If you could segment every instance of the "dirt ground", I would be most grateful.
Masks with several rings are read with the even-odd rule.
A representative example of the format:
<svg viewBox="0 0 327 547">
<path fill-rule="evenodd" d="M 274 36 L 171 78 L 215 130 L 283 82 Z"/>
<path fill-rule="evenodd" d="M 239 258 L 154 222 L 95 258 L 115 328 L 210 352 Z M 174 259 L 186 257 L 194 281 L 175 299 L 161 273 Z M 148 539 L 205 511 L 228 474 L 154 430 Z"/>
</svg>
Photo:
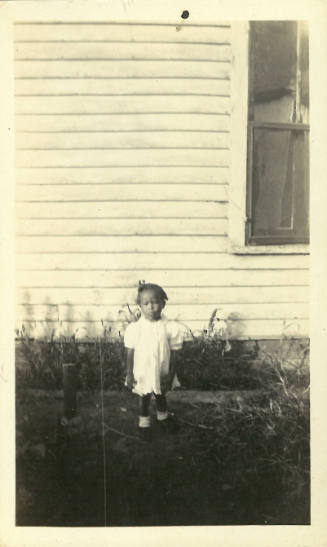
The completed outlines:
<svg viewBox="0 0 327 547">
<path fill-rule="evenodd" d="M 268 506 L 260 502 L 260 491 L 256 504 L 234 480 L 233 465 L 228 465 L 225 454 L 209 449 L 214 434 L 208 425 L 213 404 L 200 402 L 196 397 L 173 397 L 169 407 L 179 420 L 180 430 L 176 435 L 161 435 L 156 424 L 153 404 L 153 441 L 149 443 L 140 442 L 137 435 L 137 400 L 130 392 L 117 392 L 104 395 L 104 416 L 99 394 L 79 395 L 78 418 L 67 425 L 59 425 L 62 414 L 62 399 L 51 392 L 36 395 L 31 390 L 17 393 L 16 472 L 16 525 L 21 526 L 137 526 L 260 524 L 277 523 L 269 515 L 269 504 L 274 503 L 265 488 Z"/>
</svg>

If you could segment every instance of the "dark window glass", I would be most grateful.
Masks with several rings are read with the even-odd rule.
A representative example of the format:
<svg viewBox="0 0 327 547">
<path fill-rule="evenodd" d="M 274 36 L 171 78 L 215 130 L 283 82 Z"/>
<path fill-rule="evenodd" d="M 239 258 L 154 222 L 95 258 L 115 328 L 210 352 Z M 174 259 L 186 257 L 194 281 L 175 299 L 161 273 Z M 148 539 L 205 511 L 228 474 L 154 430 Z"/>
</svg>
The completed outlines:
<svg viewBox="0 0 327 547">
<path fill-rule="evenodd" d="M 253 128 L 253 171 L 252 176 L 253 194 L 252 205 L 253 209 L 252 214 L 253 218 L 252 235 L 259 238 L 269 236 L 287 239 L 291 236 L 302 238 L 306 236 L 308 228 L 308 218 L 307 209 L 301 205 L 307 202 L 307 187 L 305 183 L 307 179 L 308 157 L 308 132 L 284 129 Z"/>
<path fill-rule="evenodd" d="M 295 96 L 296 88 L 297 57 L 296 53 L 297 35 L 297 27 L 296 22 L 259 22 L 251 25 L 252 54 L 251 61 L 253 71 L 251 101 L 252 105 L 252 120 L 259 121 L 274 122 L 279 121 L 288 122 L 292 120 L 293 111 L 292 107 Z"/>
<path fill-rule="evenodd" d="M 308 78 L 308 32 L 305 24 L 291 21 L 273 22 L 251 22 L 250 32 L 249 103 L 248 178 L 248 203 L 247 210 L 248 218 L 247 243 L 253 244 L 308 243 L 309 231 L 309 140 L 308 113 L 309 101 Z"/>
</svg>

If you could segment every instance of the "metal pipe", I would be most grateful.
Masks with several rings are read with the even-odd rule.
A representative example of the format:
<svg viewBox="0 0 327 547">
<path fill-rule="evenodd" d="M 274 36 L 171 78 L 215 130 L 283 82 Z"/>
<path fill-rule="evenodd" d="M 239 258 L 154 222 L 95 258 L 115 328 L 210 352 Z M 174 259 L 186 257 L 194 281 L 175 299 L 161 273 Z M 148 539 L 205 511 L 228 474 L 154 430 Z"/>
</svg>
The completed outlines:
<svg viewBox="0 0 327 547">
<path fill-rule="evenodd" d="M 71 363 L 63 363 L 63 377 L 64 399 L 64 416 L 69 419 L 76 416 L 77 410 L 77 380 L 76 365 Z"/>
</svg>

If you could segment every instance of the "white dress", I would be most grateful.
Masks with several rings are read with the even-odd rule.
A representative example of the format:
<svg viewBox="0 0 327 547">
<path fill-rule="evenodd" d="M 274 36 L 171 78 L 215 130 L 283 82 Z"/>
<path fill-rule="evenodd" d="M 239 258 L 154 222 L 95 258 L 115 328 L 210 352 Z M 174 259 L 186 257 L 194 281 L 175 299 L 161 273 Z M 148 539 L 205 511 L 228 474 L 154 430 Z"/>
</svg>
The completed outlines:
<svg viewBox="0 0 327 547">
<path fill-rule="evenodd" d="M 139 320 L 128 325 L 125 332 L 124 339 L 125 346 L 134 350 L 134 362 L 133 373 L 136 384 L 133 389 L 133 392 L 141 396 L 149 393 L 161 394 L 160 381 L 160 377 L 166 376 L 169 372 L 170 354 L 171 350 L 178 350 L 182 348 L 183 341 L 185 337 L 185 327 L 176 321 L 170 321 L 163 317 L 156 321 L 149 321 L 145 317 L 141 316 Z M 180 385 L 175 374 L 172 387 L 176 387 Z"/>
</svg>

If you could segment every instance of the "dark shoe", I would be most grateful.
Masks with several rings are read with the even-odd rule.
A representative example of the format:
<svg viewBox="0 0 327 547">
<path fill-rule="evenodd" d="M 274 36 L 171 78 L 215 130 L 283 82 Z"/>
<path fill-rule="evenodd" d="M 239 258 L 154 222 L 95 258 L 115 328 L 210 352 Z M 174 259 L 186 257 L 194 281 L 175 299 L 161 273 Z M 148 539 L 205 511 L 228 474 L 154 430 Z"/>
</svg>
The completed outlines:
<svg viewBox="0 0 327 547">
<path fill-rule="evenodd" d="M 179 425 L 174 414 L 170 413 L 169 413 L 167 418 L 164 420 L 157 421 L 160 431 L 164 434 L 168 433 L 169 434 L 174 434 L 178 433 L 179 429 Z"/>
<path fill-rule="evenodd" d="M 150 442 L 152 439 L 151 427 L 140 427 L 138 428 L 139 432 L 139 437 L 141 441 Z"/>
</svg>

